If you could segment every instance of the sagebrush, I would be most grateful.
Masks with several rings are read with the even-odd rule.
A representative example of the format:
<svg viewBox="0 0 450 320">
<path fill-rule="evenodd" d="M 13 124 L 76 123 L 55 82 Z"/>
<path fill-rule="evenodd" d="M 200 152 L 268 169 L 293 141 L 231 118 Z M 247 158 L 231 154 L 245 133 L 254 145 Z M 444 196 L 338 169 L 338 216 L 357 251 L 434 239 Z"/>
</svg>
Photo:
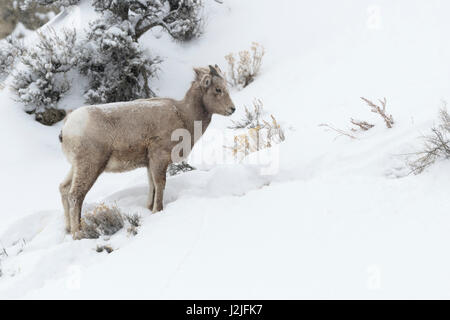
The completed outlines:
<svg viewBox="0 0 450 320">
<path fill-rule="evenodd" d="M 224 57 L 228 63 L 228 67 L 227 80 L 231 85 L 240 89 L 244 88 L 254 81 L 255 77 L 259 74 L 262 63 L 262 59 L 265 53 L 265 50 L 263 46 L 256 42 L 253 42 L 250 50 L 239 51 L 237 59 L 235 54 L 231 53 Z"/>
<path fill-rule="evenodd" d="M 79 60 L 79 69 L 82 75 L 86 76 L 89 82 L 89 87 L 85 94 L 86 101 L 90 104 L 108 103 L 120 101 L 128 101 L 140 98 L 149 98 L 155 96 L 149 85 L 149 80 L 156 75 L 160 61 L 158 57 L 153 58 L 143 51 L 138 43 L 134 41 L 132 29 L 130 23 L 125 21 L 120 24 L 112 24 L 108 19 L 98 19 L 90 24 L 90 29 L 84 42 L 80 47 Z"/>
<path fill-rule="evenodd" d="M 96 239 L 102 236 L 110 236 L 116 233 L 127 225 L 129 226 L 127 231 L 133 235 L 137 235 L 137 229 L 140 225 L 140 216 L 136 214 L 132 215 L 124 214 L 116 205 L 107 205 L 103 203 L 94 208 L 92 211 L 87 213 L 82 217 L 79 238 L 92 239 Z"/>
<path fill-rule="evenodd" d="M 31 113 L 43 111 L 47 108 L 55 107 L 64 95 L 68 92 L 71 87 L 71 80 L 68 76 L 68 74 L 76 64 L 76 31 L 65 29 L 62 34 L 58 34 L 52 29 L 47 29 L 46 32 L 38 32 L 39 41 L 34 45 L 23 50 L 20 59 L 24 67 L 17 70 L 13 73 L 12 89 L 16 92 L 19 101 L 26 106 L 26 111 Z"/>
<path fill-rule="evenodd" d="M 129 225 L 128 229 L 127 230 L 128 234 L 130 234 L 134 236 L 137 235 L 138 231 L 138 227 L 142 226 L 141 225 L 141 216 L 137 214 L 125 214 L 124 216 Z"/>
<path fill-rule="evenodd" d="M 253 152 L 272 147 L 274 144 L 278 144 L 285 140 L 285 135 L 284 130 L 273 115 L 270 115 L 270 119 L 264 118 L 263 102 L 259 99 L 254 99 L 253 104 L 253 109 L 245 108 L 245 116 L 239 121 L 232 121 L 232 125 L 228 127 L 243 133 L 235 135 L 232 146 L 226 146 L 226 148 L 230 149 L 235 158 L 241 158 Z"/>
</svg>

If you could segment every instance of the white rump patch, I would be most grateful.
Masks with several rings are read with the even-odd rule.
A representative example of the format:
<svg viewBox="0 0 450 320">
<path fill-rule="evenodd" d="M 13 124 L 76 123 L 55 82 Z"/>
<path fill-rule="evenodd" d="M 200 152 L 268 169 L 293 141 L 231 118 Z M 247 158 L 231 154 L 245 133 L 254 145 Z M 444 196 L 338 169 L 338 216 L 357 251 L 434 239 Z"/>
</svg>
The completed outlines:
<svg viewBox="0 0 450 320">
<path fill-rule="evenodd" d="M 70 113 L 66 122 L 63 128 L 63 136 L 82 136 L 84 132 L 87 125 L 88 119 L 89 117 L 88 108 L 84 107 L 81 107 Z"/>
</svg>

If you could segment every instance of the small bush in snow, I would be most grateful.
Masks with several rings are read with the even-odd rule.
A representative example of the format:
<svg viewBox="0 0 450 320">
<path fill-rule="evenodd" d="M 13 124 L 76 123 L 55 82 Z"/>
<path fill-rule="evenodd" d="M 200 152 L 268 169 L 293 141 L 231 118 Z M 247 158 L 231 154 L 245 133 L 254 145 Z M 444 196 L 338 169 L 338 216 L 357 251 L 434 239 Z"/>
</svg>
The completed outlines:
<svg viewBox="0 0 450 320">
<path fill-rule="evenodd" d="M 131 226 L 135 227 L 139 227 L 141 224 L 141 216 L 137 214 L 125 214 L 124 216 Z"/>
<path fill-rule="evenodd" d="M 0 80 L 4 78 L 11 73 L 13 69 L 18 57 L 22 55 L 24 51 L 24 47 L 21 40 L 11 36 L 10 36 L 0 43 Z"/>
<path fill-rule="evenodd" d="M 129 224 L 130 225 L 127 230 L 128 234 L 130 234 L 134 236 L 138 233 L 137 229 L 140 225 L 141 227 L 141 216 L 137 214 L 125 214 L 124 216 L 126 220 Z"/>
<path fill-rule="evenodd" d="M 416 158 L 407 162 L 413 174 L 419 174 L 440 159 L 450 159 L 450 141 L 449 137 L 450 133 L 450 116 L 445 106 L 439 111 L 439 124 L 431 129 L 431 133 L 423 137 L 424 142 L 423 146 L 423 150 L 415 153 Z"/>
<path fill-rule="evenodd" d="M 81 222 L 80 238 L 94 239 L 98 238 L 102 235 L 106 235 L 109 236 L 114 234 L 118 231 L 124 227 L 124 221 L 123 216 L 120 210 L 117 206 L 109 206 L 102 204 L 95 208 L 92 212 L 86 214 L 82 217 Z"/>
<path fill-rule="evenodd" d="M 71 84 L 68 74 L 76 63 L 76 56 L 75 52 L 76 42 L 76 31 L 65 30 L 62 35 L 58 35 L 54 30 L 48 29 L 46 33 L 38 33 L 40 39 L 34 46 L 25 50 L 19 60 L 23 63 L 23 68 L 16 70 L 13 74 L 13 80 L 12 87 L 15 91 L 19 101 L 23 103 L 26 107 L 26 111 L 30 113 L 41 112 L 48 108 L 56 107 L 59 100 L 69 91 Z"/>
<path fill-rule="evenodd" d="M 256 99 L 253 102 L 253 111 L 245 107 L 245 117 L 239 121 L 231 121 L 234 123 L 228 128 L 240 131 L 242 131 L 242 133 L 234 137 L 234 145 L 226 148 L 231 150 L 233 155 L 237 158 L 248 155 L 253 152 L 272 147 L 274 144 L 278 144 L 285 140 L 284 130 L 272 114 L 268 120 L 263 118 L 264 113 L 262 100 Z"/>
<path fill-rule="evenodd" d="M 121 101 L 128 101 L 140 98 L 154 97 L 154 94 L 149 87 L 149 79 L 155 75 L 158 69 L 157 66 L 160 62 L 159 58 L 151 58 L 146 55 L 138 43 L 134 41 L 130 23 L 127 20 L 118 25 L 111 24 L 108 20 L 100 19 L 91 23 L 87 38 L 80 50 L 80 59 L 79 64 L 80 72 L 88 78 L 89 84 L 89 88 L 85 95 L 87 102 L 91 104 L 107 103 Z"/>
<path fill-rule="evenodd" d="M 100 204 L 91 211 L 83 216 L 81 220 L 81 224 L 79 238 L 83 239 L 96 239 L 102 236 L 111 236 L 126 226 L 128 226 L 127 232 L 133 235 L 137 235 L 137 229 L 141 224 L 141 217 L 136 214 L 131 215 L 122 213 L 120 209 L 116 206 L 109 206 L 105 204 Z"/>
<path fill-rule="evenodd" d="M 180 162 L 182 163 L 173 163 L 169 165 L 168 169 L 168 173 L 171 177 L 180 173 L 187 172 L 195 170 L 195 168 L 190 165 L 185 161 Z"/>
<path fill-rule="evenodd" d="M 262 62 L 262 59 L 265 53 L 265 48 L 258 43 L 254 42 L 253 41 L 250 51 L 246 50 L 239 52 L 239 61 L 236 60 L 235 54 L 231 53 L 224 57 L 228 63 L 228 71 L 227 78 L 230 84 L 240 89 L 244 88 L 251 83 L 258 74 L 260 70 Z"/>
</svg>

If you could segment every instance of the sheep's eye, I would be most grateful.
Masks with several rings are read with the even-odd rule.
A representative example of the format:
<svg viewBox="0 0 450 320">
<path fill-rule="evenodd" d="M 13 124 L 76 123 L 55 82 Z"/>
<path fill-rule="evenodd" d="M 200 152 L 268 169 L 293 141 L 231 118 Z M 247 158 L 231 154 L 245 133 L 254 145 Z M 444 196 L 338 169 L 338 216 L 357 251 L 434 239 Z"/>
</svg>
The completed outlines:
<svg viewBox="0 0 450 320">
<path fill-rule="evenodd" d="M 216 93 L 220 94 L 221 92 L 222 94 L 222 90 L 220 88 L 216 88 Z"/>
</svg>

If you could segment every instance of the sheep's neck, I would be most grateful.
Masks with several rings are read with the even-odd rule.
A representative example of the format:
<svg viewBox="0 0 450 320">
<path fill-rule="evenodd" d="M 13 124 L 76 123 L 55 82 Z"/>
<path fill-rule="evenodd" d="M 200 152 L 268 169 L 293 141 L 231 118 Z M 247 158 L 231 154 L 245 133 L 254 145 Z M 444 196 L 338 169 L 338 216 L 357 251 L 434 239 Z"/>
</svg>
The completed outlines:
<svg viewBox="0 0 450 320">
<path fill-rule="evenodd" d="M 199 135 L 199 133 L 202 135 L 210 124 L 212 115 L 206 110 L 203 104 L 203 92 L 197 83 L 193 83 L 191 87 L 186 94 L 184 99 L 181 101 L 179 109 L 180 109 L 180 115 L 187 129 L 193 137 Z M 201 132 L 194 132 L 195 122 L 197 122 L 197 128 L 199 128 L 199 121 L 201 124 Z"/>
</svg>

